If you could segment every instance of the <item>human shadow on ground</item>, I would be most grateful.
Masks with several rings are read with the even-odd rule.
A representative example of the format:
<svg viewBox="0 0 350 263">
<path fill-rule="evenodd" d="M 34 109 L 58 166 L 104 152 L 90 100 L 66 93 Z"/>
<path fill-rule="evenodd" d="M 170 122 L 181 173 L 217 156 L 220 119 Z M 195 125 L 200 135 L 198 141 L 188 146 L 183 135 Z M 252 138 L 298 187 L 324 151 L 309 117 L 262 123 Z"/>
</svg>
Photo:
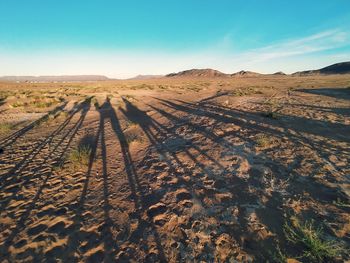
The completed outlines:
<svg viewBox="0 0 350 263">
<path fill-rule="evenodd" d="M 5 149 L 5 148 L 10 146 L 14 143 L 15 143 L 17 139 L 23 136 L 23 135 L 39 125 L 47 120 L 48 120 L 49 116 L 52 116 L 63 110 L 67 104 L 67 102 L 63 103 L 47 113 L 45 115 L 34 121 L 17 131 L 16 131 L 7 137 L 2 139 L 0 142 L 0 148 Z"/>
<path fill-rule="evenodd" d="M 284 129 L 283 124 L 271 120 L 267 120 L 257 114 L 238 110 L 234 110 L 207 103 L 187 103 L 183 101 L 176 102 L 158 99 L 163 102 L 163 106 L 172 110 L 147 105 L 155 112 L 168 119 L 168 124 L 162 124 L 157 121 L 125 99 L 126 110 L 121 109 L 127 118 L 131 121 L 139 124 L 144 131 L 149 140 L 158 153 L 167 164 L 170 172 L 180 179 L 183 174 L 191 176 L 193 180 L 189 183 L 181 181 L 192 194 L 204 204 L 206 197 L 212 198 L 219 189 L 208 189 L 204 182 L 206 177 L 214 181 L 214 185 L 220 185 L 230 190 L 234 197 L 235 202 L 241 203 L 241 210 L 247 212 L 259 204 L 261 197 L 267 198 L 266 205 L 256 209 L 256 213 L 264 224 L 279 237 L 283 237 L 283 225 L 286 220 L 285 216 L 286 210 L 282 210 L 283 193 L 275 190 L 271 196 L 263 192 L 267 184 L 261 170 L 253 169 L 248 171 L 249 175 L 248 180 L 236 177 L 220 178 L 224 174 L 228 172 L 236 173 L 233 171 L 222 170 L 217 164 L 208 158 L 206 159 L 221 172 L 216 175 L 208 171 L 208 164 L 201 163 L 196 156 L 201 156 L 205 159 L 204 151 L 200 152 L 195 156 L 192 151 L 197 149 L 193 147 L 194 141 L 187 142 L 185 136 L 175 130 L 186 130 L 187 134 L 196 132 L 215 143 L 220 144 L 223 148 L 235 150 L 240 147 L 231 144 L 226 137 L 239 137 L 252 146 L 254 142 L 250 137 L 260 133 L 270 134 L 282 138 L 289 135 L 294 143 L 311 144 L 308 139 L 296 133 L 289 133 L 288 129 Z M 299 180 L 300 176 L 296 170 L 301 164 L 299 159 L 288 168 L 277 160 L 269 161 L 261 154 L 255 154 L 248 150 L 238 153 L 251 159 L 257 159 L 272 171 L 275 177 L 270 179 L 282 183 L 290 180 L 284 190 L 294 196 L 302 195 L 306 192 L 318 202 L 326 204 L 339 198 L 346 200 L 344 195 L 337 189 L 329 187 L 311 178 Z M 271 248 L 275 245 L 270 238 L 261 241 L 252 235 L 242 244 L 252 251 L 265 249 L 259 257 L 264 258 L 268 257 L 266 248 Z M 249 223 L 243 215 L 239 220 L 242 227 L 238 229 L 228 227 L 227 231 L 233 233 L 236 238 L 247 236 L 250 228 Z M 230 132 L 222 136 L 216 135 L 212 128 L 221 126 L 227 124 L 239 125 L 244 132 Z M 178 150 L 168 147 L 167 142 L 169 138 L 177 139 L 182 138 L 185 142 Z M 196 164 L 193 168 L 189 167 L 177 157 L 180 153 L 185 155 Z M 165 192 L 174 191 L 181 186 L 164 185 Z M 194 194 L 197 189 L 204 189 L 204 196 Z M 209 215 L 214 216 L 220 221 L 220 211 L 215 213 Z M 213 122 L 200 122 L 201 117 L 215 121 Z M 269 211 L 275 215 L 272 221 L 269 215 Z M 179 117 L 174 113 L 181 113 L 185 116 Z M 267 127 L 264 123 L 268 121 L 271 127 Z M 195 167 L 199 168 L 199 173 L 195 172 Z M 305 188 L 305 184 L 313 186 Z M 315 210 L 313 216 L 318 215 Z M 179 168 L 183 169 L 179 174 Z M 251 193 L 253 188 L 256 192 Z M 198 144 L 197 150 L 201 148 Z M 208 127 L 209 123 L 213 126 Z M 208 207 L 208 211 L 212 210 Z"/>
<path fill-rule="evenodd" d="M 155 238 L 159 254 L 158 258 L 162 263 L 166 261 L 163 249 L 156 229 L 152 222 L 146 221 L 142 218 L 145 211 L 148 207 L 148 201 L 143 192 L 145 187 L 141 185 L 130 153 L 129 144 L 121 126 L 120 121 L 115 110 L 112 105 L 110 99 L 107 97 L 102 105 L 96 105 L 100 115 L 98 128 L 92 144 L 92 149 L 88 166 L 86 177 L 76 211 L 75 222 L 77 231 L 84 221 L 83 212 L 89 186 L 92 174 L 93 165 L 96 159 L 97 148 L 101 150 L 102 163 L 103 193 L 103 200 L 104 222 L 101 228 L 100 241 L 104 243 L 105 250 L 103 256 L 102 254 L 88 260 L 112 262 L 117 258 L 117 254 L 121 252 L 118 243 L 119 233 L 116 237 L 111 230 L 112 228 L 117 229 L 121 232 L 126 231 L 115 224 L 113 220 L 110 216 L 111 209 L 113 209 L 109 202 L 110 194 L 110 188 L 109 181 L 111 176 L 107 166 L 107 149 L 105 141 L 105 125 L 111 124 L 112 130 L 118 139 L 123 160 L 125 167 L 125 172 L 131 193 L 129 197 L 135 204 L 135 212 L 128 216 L 132 219 L 136 218 L 139 222 L 138 227 L 129 239 L 136 244 L 142 244 L 142 248 L 150 259 L 152 255 L 144 241 L 140 241 L 147 229 L 150 229 Z M 68 246 L 68 253 L 71 257 L 79 247 L 79 237 L 73 234 L 69 239 Z M 117 259 L 123 261 L 128 261 L 124 252 Z M 132 257 L 135 255 L 129 255 Z"/>
<path fill-rule="evenodd" d="M 13 228 L 0 248 L 1 253 L 6 257 L 10 256 L 8 250 L 16 237 L 25 227 L 27 219 L 30 217 L 32 211 L 35 207 L 45 188 L 48 187 L 48 183 L 54 174 L 53 168 L 50 162 L 53 164 L 59 164 L 64 157 L 73 139 L 81 127 L 90 108 L 90 99 L 87 99 L 76 108 L 66 120 L 52 133 L 47 138 L 45 144 L 40 144 L 40 150 L 50 141 L 53 145 L 48 154 L 45 155 L 42 159 L 38 159 L 38 164 L 33 168 L 34 176 L 21 176 L 21 172 L 25 169 L 29 162 L 24 163 L 14 174 L 9 173 L 10 179 L 5 182 L 1 189 L 3 191 L 9 191 L 9 196 L 2 200 L 1 201 L 1 212 L 6 211 L 9 203 L 13 200 L 22 200 L 28 203 L 23 206 L 24 210 L 16 221 L 16 226 Z M 31 187 L 37 187 L 34 197 L 24 197 L 21 193 L 22 187 Z M 78 120 L 68 129 L 64 129 L 68 124 L 76 113 L 81 112 L 81 114 Z M 33 161 L 36 155 L 40 154 L 33 151 L 30 157 L 30 161 Z M 45 169 L 48 165 L 51 166 L 49 170 Z M 43 168 L 45 171 L 41 172 Z"/>
</svg>

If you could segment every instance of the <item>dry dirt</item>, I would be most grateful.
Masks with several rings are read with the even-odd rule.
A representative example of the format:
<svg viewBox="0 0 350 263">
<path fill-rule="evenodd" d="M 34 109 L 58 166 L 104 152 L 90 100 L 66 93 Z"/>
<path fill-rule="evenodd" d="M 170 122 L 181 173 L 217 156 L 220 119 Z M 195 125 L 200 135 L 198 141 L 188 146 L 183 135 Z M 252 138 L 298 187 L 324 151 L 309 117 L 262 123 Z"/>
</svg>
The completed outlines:
<svg viewBox="0 0 350 263">
<path fill-rule="evenodd" d="M 305 249 L 302 245 L 293 245 L 286 238 L 284 227 L 294 216 L 305 222 L 312 220 L 316 226 L 322 227 L 324 237 L 335 242 L 344 249 L 330 261 L 343 262 L 349 259 L 350 231 L 350 88 L 350 75 L 322 77 L 257 77 L 237 79 L 164 79 L 139 81 L 79 83 L 2 83 L 0 90 L 4 96 L 0 100 L 0 122 L 12 124 L 11 130 L 4 128 L 0 134 L 0 262 L 238 262 L 273 262 L 281 260 L 278 254 L 284 254 L 287 258 L 307 262 L 301 255 Z M 90 147 L 86 165 L 73 163 L 70 153 L 82 145 Z M 14 103 L 61 96 L 54 104 L 37 109 L 31 104 L 13 107 Z"/>
</svg>

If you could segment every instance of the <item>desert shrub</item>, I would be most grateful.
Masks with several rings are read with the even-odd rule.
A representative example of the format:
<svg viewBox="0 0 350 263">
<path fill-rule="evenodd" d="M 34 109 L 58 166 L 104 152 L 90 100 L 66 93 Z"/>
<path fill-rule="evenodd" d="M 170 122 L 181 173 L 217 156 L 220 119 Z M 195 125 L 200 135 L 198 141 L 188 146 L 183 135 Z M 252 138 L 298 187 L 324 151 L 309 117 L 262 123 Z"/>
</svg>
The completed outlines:
<svg viewBox="0 0 350 263">
<path fill-rule="evenodd" d="M 303 252 L 301 256 L 306 259 L 310 262 L 329 262 L 336 257 L 342 252 L 341 246 L 334 241 L 330 240 L 325 240 L 323 236 L 323 229 L 320 227 L 315 227 L 313 221 L 306 221 L 305 223 L 301 223 L 294 215 L 291 219 L 291 224 L 285 223 L 284 227 L 284 231 L 286 239 L 291 243 L 295 245 L 299 245 L 303 247 Z"/>
<path fill-rule="evenodd" d="M 128 127 L 128 128 L 124 130 L 124 138 L 126 143 L 130 144 L 134 142 L 138 142 L 142 143 L 143 141 L 143 134 L 138 125 L 139 124 L 137 124 L 133 122 L 129 122 Z"/>
<path fill-rule="evenodd" d="M 271 138 L 269 137 L 267 137 L 269 136 L 265 134 L 261 134 L 259 135 L 258 135 L 255 141 L 258 146 L 261 147 L 265 147 L 269 146 L 272 142 Z"/>
<path fill-rule="evenodd" d="M 87 166 L 89 163 L 90 156 L 91 152 L 91 146 L 87 145 L 81 145 L 77 147 L 79 148 L 73 150 L 70 154 L 68 158 L 68 159 L 73 165 L 75 167 Z"/>
</svg>

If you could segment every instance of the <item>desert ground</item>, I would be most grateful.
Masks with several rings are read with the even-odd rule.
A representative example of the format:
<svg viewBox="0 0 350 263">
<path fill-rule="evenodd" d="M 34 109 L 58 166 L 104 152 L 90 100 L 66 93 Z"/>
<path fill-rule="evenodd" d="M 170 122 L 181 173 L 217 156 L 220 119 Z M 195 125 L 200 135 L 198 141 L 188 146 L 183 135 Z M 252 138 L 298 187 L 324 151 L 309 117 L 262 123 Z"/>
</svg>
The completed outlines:
<svg viewBox="0 0 350 263">
<path fill-rule="evenodd" d="M 213 78 L 199 78 L 172 77 L 142 80 L 56 83 L 26 83 L 2 82 L 0 86 L 0 262 L 346 262 L 350 257 L 350 75 L 308 76 L 272 76 Z"/>
</svg>

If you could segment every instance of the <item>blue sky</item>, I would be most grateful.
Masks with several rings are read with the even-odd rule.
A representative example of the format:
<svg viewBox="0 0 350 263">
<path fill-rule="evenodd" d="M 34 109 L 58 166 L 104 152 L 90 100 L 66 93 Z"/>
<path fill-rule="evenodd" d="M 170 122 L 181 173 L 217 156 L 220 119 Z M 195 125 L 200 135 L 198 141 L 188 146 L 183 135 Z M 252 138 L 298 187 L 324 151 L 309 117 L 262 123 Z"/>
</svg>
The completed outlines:
<svg viewBox="0 0 350 263">
<path fill-rule="evenodd" d="M 0 75 L 103 74 L 113 77 L 125 78 L 140 74 L 162 74 L 192 68 L 214 68 L 228 73 L 244 69 L 266 73 L 282 70 L 288 73 L 300 70 L 322 67 L 332 63 L 350 60 L 350 0 L 291 1 L 283 0 L 167 0 L 130 1 L 106 0 L 45 0 L 0 0 Z"/>
</svg>

